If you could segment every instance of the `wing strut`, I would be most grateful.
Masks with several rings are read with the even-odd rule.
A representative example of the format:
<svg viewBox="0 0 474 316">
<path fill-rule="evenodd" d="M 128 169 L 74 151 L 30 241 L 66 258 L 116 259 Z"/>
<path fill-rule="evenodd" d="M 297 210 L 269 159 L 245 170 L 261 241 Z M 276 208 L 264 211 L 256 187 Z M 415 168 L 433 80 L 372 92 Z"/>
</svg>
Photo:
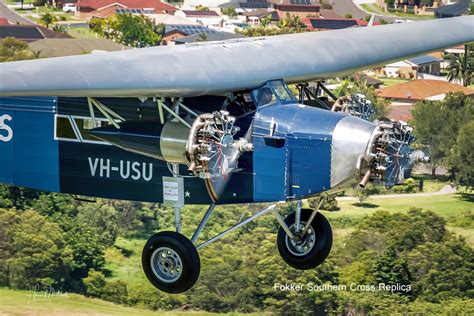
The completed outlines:
<svg viewBox="0 0 474 316">
<path fill-rule="evenodd" d="M 125 121 L 125 119 L 115 112 L 106 106 L 96 99 L 88 96 L 87 101 L 88 99 L 89 110 L 93 121 L 94 127 L 99 127 L 96 123 L 95 115 L 94 110 L 94 106 L 96 107 L 109 122 L 109 123 L 113 125 L 118 129 L 120 129 L 120 127 L 117 122 L 117 119 L 120 123 L 121 122 Z"/>
</svg>

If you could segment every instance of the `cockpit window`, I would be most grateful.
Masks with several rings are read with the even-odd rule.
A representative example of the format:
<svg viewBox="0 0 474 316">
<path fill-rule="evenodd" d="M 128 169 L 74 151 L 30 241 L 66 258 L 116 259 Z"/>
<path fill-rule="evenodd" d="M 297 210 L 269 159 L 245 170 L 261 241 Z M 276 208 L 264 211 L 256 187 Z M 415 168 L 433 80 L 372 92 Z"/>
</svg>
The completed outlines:
<svg viewBox="0 0 474 316">
<path fill-rule="evenodd" d="M 257 107 L 275 103 L 277 99 L 274 93 L 271 88 L 266 85 L 252 91 L 253 96 L 256 101 Z"/>
<path fill-rule="evenodd" d="M 283 81 L 279 80 L 270 81 L 261 87 L 256 89 L 252 90 L 252 95 L 258 108 L 259 107 L 276 103 L 286 103 L 290 102 L 293 103 L 297 102 L 294 97 L 288 89 Z"/>
<path fill-rule="evenodd" d="M 285 103 L 286 102 L 290 102 L 295 101 L 294 99 L 288 91 L 285 85 L 280 81 L 271 81 L 270 84 L 281 102 Z"/>
</svg>

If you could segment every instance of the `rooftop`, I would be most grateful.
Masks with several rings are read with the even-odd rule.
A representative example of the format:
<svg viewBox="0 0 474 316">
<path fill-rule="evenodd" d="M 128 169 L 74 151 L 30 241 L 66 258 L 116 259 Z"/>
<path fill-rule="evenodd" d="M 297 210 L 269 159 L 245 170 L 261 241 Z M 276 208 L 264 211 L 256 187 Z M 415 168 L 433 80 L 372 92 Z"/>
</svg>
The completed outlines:
<svg viewBox="0 0 474 316">
<path fill-rule="evenodd" d="M 95 10 L 101 9 L 105 7 L 113 5 L 117 6 L 121 6 L 125 8 L 146 9 L 153 9 L 157 12 L 173 12 L 177 9 L 175 7 L 169 4 L 162 2 L 158 0 L 78 0 L 77 5 L 78 8 L 86 7 Z"/>
<path fill-rule="evenodd" d="M 461 92 L 467 95 L 474 94 L 474 90 L 460 85 L 438 80 L 413 80 L 406 82 L 380 89 L 377 93 L 379 97 L 394 99 L 412 100 L 419 101 L 424 100 L 449 93 L 457 92 Z"/>
<path fill-rule="evenodd" d="M 338 18 L 307 18 L 303 20 L 303 24 L 304 22 L 309 29 L 342 29 L 346 28 L 362 26 L 366 26 L 368 24 L 365 21 L 356 19 Z"/>
<path fill-rule="evenodd" d="M 219 17 L 219 15 L 217 12 L 210 10 L 201 11 L 197 10 L 182 10 L 182 11 L 186 16 L 201 17 Z"/>
<path fill-rule="evenodd" d="M 75 55 L 79 55 L 96 51 L 117 51 L 129 48 L 109 40 L 101 39 L 70 39 L 44 39 L 33 42 L 29 44 L 30 49 L 34 51 L 40 52 L 40 57 L 57 57 Z"/>
<path fill-rule="evenodd" d="M 182 33 L 187 35 L 202 34 L 208 34 L 215 33 L 216 31 L 202 25 L 184 24 L 167 24 L 169 25 L 165 25 L 165 31 L 164 33 L 166 34 L 173 31 L 178 31 Z"/>
<path fill-rule="evenodd" d="M 427 55 L 422 55 L 411 59 L 406 60 L 409 62 L 416 65 L 421 65 L 428 64 L 436 62 L 440 62 L 443 60 L 433 56 Z"/>
<path fill-rule="evenodd" d="M 56 32 L 44 27 L 36 25 L 15 25 L 0 25 L 0 39 L 8 37 L 14 37 L 20 40 L 29 41 L 34 41 L 47 38 L 72 38 L 68 34 Z"/>
<path fill-rule="evenodd" d="M 206 34 L 206 41 L 222 41 L 230 39 L 240 38 L 244 37 L 243 35 L 225 32 L 216 32 L 214 33 Z M 184 37 L 174 40 L 176 44 L 182 44 L 198 42 L 200 39 L 200 34 L 196 34 Z"/>
</svg>

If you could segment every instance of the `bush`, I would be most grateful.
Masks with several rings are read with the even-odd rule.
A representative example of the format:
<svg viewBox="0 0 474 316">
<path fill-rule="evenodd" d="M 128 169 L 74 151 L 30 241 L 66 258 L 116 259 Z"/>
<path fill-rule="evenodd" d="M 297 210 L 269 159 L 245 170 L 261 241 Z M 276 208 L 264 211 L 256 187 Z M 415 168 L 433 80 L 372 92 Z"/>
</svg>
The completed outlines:
<svg viewBox="0 0 474 316">
<path fill-rule="evenodd" d="M 321 210 L 330 211 L 336 211 L 340 210 L 336 197 L 339 196 L 343 195 L 343 193 L 338 193 L 340 194 L 336 194 L 327 196 L 325 201 L 321 206 Z M 322 197 L 318 195 L 318 197 L 308 199 L 307 201 L 309 205 L 310 208 L 315 209 L 316 209 Z"/>
<path fill-rule="evenodd" d="M 412 178 L 407 178 L 404 183 L 400 185 L 395 186 L 394 188 L 394 192 L 399 193 L 413 193 L 417 192 L 417 187 L 418 187 L 414 179 Z"/>
<path fill-rule="evenodd" d="M 99 298 L 103 296 L 102 295 L 105 285 L 106 287 L 106 282 L 105 277 L 102 273 L 93 269 L 90 269 L 87 277 L 83 279 L 83 282 L 86 289 L 86 295 Z"/>
</svg>

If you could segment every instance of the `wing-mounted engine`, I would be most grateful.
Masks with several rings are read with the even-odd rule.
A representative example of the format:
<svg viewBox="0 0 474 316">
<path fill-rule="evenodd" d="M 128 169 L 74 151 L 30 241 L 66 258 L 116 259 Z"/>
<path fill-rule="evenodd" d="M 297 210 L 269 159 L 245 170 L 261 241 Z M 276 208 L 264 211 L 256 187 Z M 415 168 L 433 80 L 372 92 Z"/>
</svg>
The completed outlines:
<svg viewBox="0 0 474 316">
<path fill-rule="evenodd" d="M 225 177 L 237 169 L 237 161 L 241 153 L 246 151 L 250 151 L 254 148 L 251 143 L 244 139 L 236 140 L 235 137 L 240 128 L 234 125 L 235 121 L 235 117 L 231 116 L 225 111 L 216 112 L 210 113 L 206 113 L 198 116 L 192 125 L 186 147 L 186 153 L 189 163 L 189 171 L 202 178 L 208 178 Z"/>
<path fill-rule="evenodd" d="M 344 96 L 337 99 L 333 105 L 331 110 L 335 112 L 339 111 L 353 116 L 359 117 L 365 120 L 370 121 L 375 111 L 371 101 L 363 94 L 352 94 L 349 96 Z"/>
<path fill-rule="evenodd" d="M 420 151 L 414 151 L 409 147 L 415 139 L 412 135 L 413 128 L 403 121 L 385 121 L 377 123 L 379 124 L 373 133 L 368 147 L 365 159 L 359 162 L 357 168 L 362 179 L 359 185 L 364 187 L 369 180 L 382 181 L 388 188 L 400 183 L 409 176 L 412 167 L 415 162 L 428 162 L 429 158 Z"/>
</svg>

